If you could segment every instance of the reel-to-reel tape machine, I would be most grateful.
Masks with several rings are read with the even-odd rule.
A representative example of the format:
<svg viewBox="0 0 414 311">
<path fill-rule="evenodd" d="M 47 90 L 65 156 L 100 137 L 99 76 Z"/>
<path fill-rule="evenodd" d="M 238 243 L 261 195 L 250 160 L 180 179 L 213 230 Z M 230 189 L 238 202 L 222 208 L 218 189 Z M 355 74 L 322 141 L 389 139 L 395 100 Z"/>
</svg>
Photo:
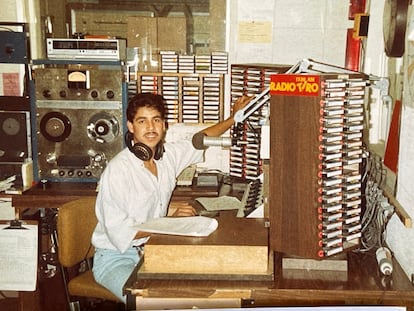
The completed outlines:
<svg viewBox="0 0 414 311">
<path fill-rule="evenodd" d="M 46 68 L 35 70 L 35 86 L 36 98 L 35 109 L 36 121 L 35 148 L 37 148 L 34 153 L 36 178 L 54 181 L 94 181 L 98 180 L 107 162 L 123 148 L 123 122 L 124 110 L 123 99 L 124 89 L 121 69 L 107 68 L 100 65 L 99 69 L 88 66 L 78 66 L 74 68 Z"/>
</svg>

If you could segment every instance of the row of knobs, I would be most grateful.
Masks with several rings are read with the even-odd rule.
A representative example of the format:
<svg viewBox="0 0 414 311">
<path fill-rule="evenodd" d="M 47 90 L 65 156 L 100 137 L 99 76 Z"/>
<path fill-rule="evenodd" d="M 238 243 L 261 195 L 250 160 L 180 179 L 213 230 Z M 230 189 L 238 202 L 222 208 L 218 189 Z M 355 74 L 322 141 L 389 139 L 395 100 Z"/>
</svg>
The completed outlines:
<svg viewBox="0 0 414 311">
<path fill-rule="evenodd" d="M 76 172 L 73 170 L 68 170 L 67 172 L 64 170 L 59 170 L 58 173 L 59 177 L 66 177 L 64 176 L 71 177 L 81 177 L 85 176 L 86 177 L 92 177 L 92 172 L 87 170 L 85 172 L 81 170 L 76 171 Z"/>
<path fill-rule="evenodd" d="M 52 96 L 52 92 L 48 89 L 44 89 L 46 90 L 43 90 L 42 94 L 44 98 L 51 98 Z M 107 99 L 112 99 L 116 96 L 115 95 L 114 91 L 110 90 L 107 90 L 105 94 Z M 95 99 L 99 97 L 99 93 L 97 90 L 93 90 L 90 92 L 90 96 Z M 63 90 L 59 91 L 59 95 L 61 98 L 65 98 L 69 95 L 68 94 L 66 90 Z M 78 93 L 78 97 L 79 96 L 82 94 Z"/>
</svg>

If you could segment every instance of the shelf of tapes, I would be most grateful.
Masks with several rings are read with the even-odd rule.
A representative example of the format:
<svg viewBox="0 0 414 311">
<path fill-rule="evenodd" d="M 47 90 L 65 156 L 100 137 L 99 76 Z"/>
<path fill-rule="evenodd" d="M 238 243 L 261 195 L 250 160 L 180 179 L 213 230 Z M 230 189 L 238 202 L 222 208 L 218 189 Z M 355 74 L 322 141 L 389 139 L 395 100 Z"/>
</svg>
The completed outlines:
<svg viewBox="0 0 414 311">
<path fill-rule="evenodd" d="M 210 54 L 206 55 L 183 55 L 176 51 L 164 50 L 160 51 L 161 63 L 161 72 L 168 73 L 201 73 L 224 74 L 228 74 L 228 53 L 221 51 L 214 51 Z"/>
<path fill-rule="evenodd" d="M 200 123 L 217 122 L 223 120 L 224 75 L 220 74 L 160 73 L 138 73 L 137 82 L 137 92 L 149 92 L 163 95 L 167 106 L 167 121 L 170 123 Z"/>
<path fill-rule="evenodd" d="M 303 258 L 324 259 L 359 247 L 361 238 L 362 172 L 364 112 L 364 106 L 367 80 L 360 74 L 340 74 L 331 73 L 312 75 L 274 75 L 275 83 L 289 82 L 295 79 L 307 79 L 316 86 L 314 93 L 297 93 L 271 92 L 270 105 L 270 126 L 269 193 L 268 197 L 269 207 L 269 217 L 272 224 L 269 237 L 271 248 L 276 251 Z"/>
<path fill-rule="evenodd" d="M 361 79 L 351 79 L 347 80 L 335 79 L 326 79 L 322 85 L 322 98 L 320 104 L 320 134 L 319 139 L 320 163 L 318 167 L 318 184 L 320 185 L 318 198 L 319 242 L 320 249 L 318 255 L 320 257 L 330 256 L 341 252 L 345 249 L 358 244 L 361 236 L 361 179 L 363 110 L 366 82 Z"/>
<path fill-rule="evenodd" d="M 231 135 L 238 138 L 240 144 L 230 147 L 230 163 L 229 172 L 231 176 L 255 179 L 262 174 L 262 161 L 260 157 L 261 131 L 261 127 L 265 122 L 268 116 L 268 102 L 263 107 L 255 112 L 247 118 L 245 122 L 231 129 Z M 282 65 L 268 65 L 270 66 L 242 64 L 240 65 L 231 65 L 231 98 L 232 106 L 242 95 L 253 96 L 258 95 L 270 85 L 270 76 L 279 73 L 284 72 L 290 67 Z"/>
</svg>

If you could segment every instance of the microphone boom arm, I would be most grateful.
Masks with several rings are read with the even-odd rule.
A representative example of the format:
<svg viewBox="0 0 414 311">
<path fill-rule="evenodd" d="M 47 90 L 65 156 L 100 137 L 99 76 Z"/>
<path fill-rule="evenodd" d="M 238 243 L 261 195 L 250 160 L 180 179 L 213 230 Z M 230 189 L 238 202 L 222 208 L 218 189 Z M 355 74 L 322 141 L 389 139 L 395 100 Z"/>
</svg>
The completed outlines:
<svg viewBox="0 0 414 311">
<path fill-rule="evenodd" d="M 256 111 L 268 101 L 270 88 L 268 86 L 263 92 L 258 95 L 252 100 L 243 108 L 235 113 L 233 118 L 236 124 L 242 122 L 246 119 L 252 114 Z"/>
</svg>

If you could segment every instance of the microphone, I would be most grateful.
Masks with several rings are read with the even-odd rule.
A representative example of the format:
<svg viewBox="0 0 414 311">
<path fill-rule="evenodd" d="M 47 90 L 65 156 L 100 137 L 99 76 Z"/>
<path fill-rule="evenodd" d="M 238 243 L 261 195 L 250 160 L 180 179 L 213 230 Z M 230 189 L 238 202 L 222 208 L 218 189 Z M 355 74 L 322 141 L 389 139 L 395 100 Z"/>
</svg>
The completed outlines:
<svg viewBox="0 0 414 311">
<path fill-rule="evenodd" d="M 238 142 L 235 138 L 229 137 L 212 137 L 208 136 L 202 132 L 197 132 L 199 133 L 194 134 L 192 138 L 192 143 L 194 147 L 195 148 L 200 150 L 205 149 L 211 146 L 230 147 Z"/>
</svg>

